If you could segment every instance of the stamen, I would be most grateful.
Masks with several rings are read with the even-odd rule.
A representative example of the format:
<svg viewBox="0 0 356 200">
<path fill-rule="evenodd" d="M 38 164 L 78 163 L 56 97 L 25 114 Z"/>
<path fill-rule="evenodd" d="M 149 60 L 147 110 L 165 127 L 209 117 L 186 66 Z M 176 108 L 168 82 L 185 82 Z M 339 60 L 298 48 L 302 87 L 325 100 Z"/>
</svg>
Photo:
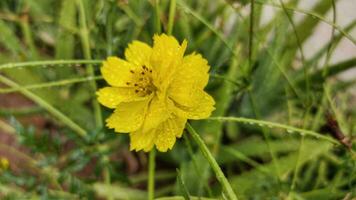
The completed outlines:
<svg viewBox="0 0 356 200">
<path fill-rule="evenodd" d="M 152 73 L 152 69 L 149 69 L 146 65 L 142 65 L 141 67 L 141 71 L 140 69 L 136 70 L 130 70 L 130 73 L 135 74 L 133 78 L 135 80 L 130 83 L 131 82 L 126 82 L 127 85 L 131 85 L 135 87 L 135 93 L 139 94 L 140 95 L 145 95 L 150 94 L 153 92 L 154 88 L 154 86 L 152 86 L 152 80 L 151 75 L 146 76 L 148 75 L 145 73 Z M 139 75 L 141 76 L 136 76 L 136 72 Z"/>
</svg>

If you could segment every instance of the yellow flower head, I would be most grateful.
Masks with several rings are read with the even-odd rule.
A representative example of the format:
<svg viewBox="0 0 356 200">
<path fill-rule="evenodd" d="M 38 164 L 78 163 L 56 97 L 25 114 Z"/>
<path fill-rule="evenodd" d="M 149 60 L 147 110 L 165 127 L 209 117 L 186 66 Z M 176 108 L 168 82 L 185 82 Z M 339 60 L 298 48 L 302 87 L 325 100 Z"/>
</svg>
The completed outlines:
<svg viewBox="0 0 356 200">
<path fill-rule="evenodd" d="M 208 84 L 209 74 L 209 66 L 206 60 L 199 54 L 193 53 L 184 57 L 187 42 L 185 41 L 180 45 L 174 37 L 163 34 L 153 36 L 154 43 L 153 47 L 138 41 L 133 41 L 125 51 L 125 60 L 115 57 L 108 57 L 101 68 L 101 72 L 104 78 L 111 87 L 104 87 L 97 92 L 99 102 L 105 106 L 114 109 L 114 113 L 106 120 L 106 125 L 118 132 L 130 133 L 130 150 L 138 150 L 150 151 L 155 144 L 158 150 L 164 152 L 173 147 L 177 137 L 181 137 L 187 119 L 200 119 L 209 117 L 214 108 L 215 103 L 213 98 L 202 89 Z"/>
<path fill-rule="evenodd" d="M 4 170 L 8 169 L 10 164 L 9 163 L 8 159 L 1 157 L 0 160 L 0 169 L 4 169 Z"/>
</svg>

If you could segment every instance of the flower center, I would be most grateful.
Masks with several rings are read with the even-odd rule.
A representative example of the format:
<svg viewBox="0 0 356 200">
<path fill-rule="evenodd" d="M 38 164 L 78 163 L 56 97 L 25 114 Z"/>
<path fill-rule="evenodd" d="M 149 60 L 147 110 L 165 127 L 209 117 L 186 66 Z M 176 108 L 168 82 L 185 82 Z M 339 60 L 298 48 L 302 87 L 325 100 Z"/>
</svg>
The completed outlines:
<svg viewBox="0 0 356 200">
<path fill-rule="evenodd" d="M 133 75 L 133 77 L 132 82 L 126 82 L 126 85 L 135 87 L 134 88 L 135 92 L 136 93 L 141 96 L 145 96 L 150 94 L 156 90 L 156 88 L 153 84 L 152 79 L 152 69 L 148 69 L 144 64 L 140 69 L 136 70 L 130 70 L 130 74 L 131 72 Z"/>
</svg>

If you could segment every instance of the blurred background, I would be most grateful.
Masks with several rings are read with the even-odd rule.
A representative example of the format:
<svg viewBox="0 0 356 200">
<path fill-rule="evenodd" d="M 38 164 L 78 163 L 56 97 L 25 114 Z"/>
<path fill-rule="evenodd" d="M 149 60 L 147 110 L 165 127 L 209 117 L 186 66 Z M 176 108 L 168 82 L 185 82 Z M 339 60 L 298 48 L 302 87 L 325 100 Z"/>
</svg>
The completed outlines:
<svg viewBox="0 0 356 200">
<path fill-rule="evenodd" d="M 107 85 L 100 76 L 99 68 L 102 60 L 111 55 L 122 57 L 124 50 L 132 40 L 139 40 L 151 44 L 153 34 L 167 31 L 172 2 L 175 6 L 173 34 L 180 41 L 188 39 L 187 54 L 195 51 L 202 54 L 211 66 L 211 77 L 206 90 L 216 99 L 216 110 L 212 117 L 231 116 L 234 120 L 210 120 L 192 121 L 192 125 L 203 138 L 230 182 L 239 199 L 353 199 L 356 195 L 355 131 L 356 125 L 356 2 L 351 0 L 301 0 L 279 1 L 255 0 L 252 13 L 250 0 L 178 0 L 174 1 L 160 0 L 140 1 L 136 0 L 0 0 L 0 199 L 147 199 L 148 163 L 148 153 L 129 151 L 129 137 L 125 134 L 118 134 L 100 125 L 98 117 L 106 118 L 113 111 L 96 107 L 95 88 Z M 184 135 L 168 153 L 156 153 L 155 197 L 163 199 L 179 199 L 205 197 L 209 199 L 224 199 L 220 185 L 203 156 L 188 134 Z M 315 131 L 330 139 L 312 137 L 306 130 Z M 259 120 L 264 123 L 246 120 L 239 122 L 238 117 Z M 269 122 L 275 122 L 290 128 L 279 128 Z M 342 140 L 335 135 L 335 131 L 341 133 L 346 139 Z M 337 146 L 329 141 L 337 141 Z"/>
</svg>

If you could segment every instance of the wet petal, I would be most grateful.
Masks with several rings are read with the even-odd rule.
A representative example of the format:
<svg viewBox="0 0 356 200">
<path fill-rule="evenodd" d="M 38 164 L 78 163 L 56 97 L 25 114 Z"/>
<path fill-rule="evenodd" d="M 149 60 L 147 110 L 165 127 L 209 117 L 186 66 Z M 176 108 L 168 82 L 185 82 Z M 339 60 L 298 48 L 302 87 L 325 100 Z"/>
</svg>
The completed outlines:
<svg viewBox="0 0 356 200">
<path fill-rule="evenodd" d="M 146 114 L 148 105 L 151 98 L 152 97 L 150 97 L 140 101 L 124 102 L 123 102 L 118 105 L 114 112 L 106 121 L 109 128 L 114 128 L 116 132 L 129 132 L 138 130 L 142 125 Z"/>
<path fill-rule="evenodd" d="M 105 87 L 101 89 L 96 93 L 98 96 L 98 101 L 103 105 L 110 108 L 116 108 L 117 105 L 122 102 L 126 102 L 140 99 L 141 97 L 138 96 L 135 92 L 133 88 L 125 87 L 127 88 L 121 87 Z"/>
<path fill-rule="evenodd" d="M 160 99 L 156 96 L 155 95 L 149 105 L 147 113 L 143 126 L 143 131 L 146 132 L 157 127 L 157 126 L 168 118 L 170 114 L 168 108 L 167 102 L 163 99 Z"/>
<path fill-rule="evenodd" d="M 144 66 L 142 65 L 148 66 L 149 61 L 152 53 L 152 48 L 146 44 L 142 42 L 138 41 L 133 41 L 128 47 L 125 51 L 125 58 L 131 63 L 139 67 Z"/>
<path fill-rule="evenodd" d="M 130 133 L 130 150 L 141 151 L 139 150 L 150 151 L 153 147 L 153 139 L 155 138 L 156 130 L 157 129 L 152 129 L 143 133 L 142 129 L 140 129 L 136 131 Z"/>
<path fill-rule="evenodd" d="M 168 119 L 164 122 L 160 124 L 156 130 L 156 135 L 154 139 L 154 143 L 159 151 L 164 152 L 165 152 L 169 149 L 172 149 L 175 143 L 176 139 L 176 137 L 181 137 L 182 134 L 185 126 L 186 120 L 186 119 L 175 116 L 172 116 L 172 117 Z"/>
<path fill-rule="evenodd" d="M 157 132 L 157 127 L 165 121 L 170 117 L 170 114 L 168 109 L 167 102 L 162 99 L 160 99 L 156 96 L 154 96 L 149 104 L 146 116 L 141 128 L 139 130 L 130 133 L 131 144 L 130 149 L 133 150 L 139 151 L 140 150 L 148 151 L 152 149 L 154 144 L 154 142 Z"/>
<path fill-rule="evenodd" d="M 195 91 L 197 98 L 197 103 L 194 107 L 189 107 L 183 106 L 177 103 L 175 105 L 172 109 L 174 110 L 174 113 L 183 118 L 194 119 L 201 119 L 208 118 L 215 109 L 214 104 L 215 106 L 215 102 L 213 98 L 203 90 L 197 90 Z"/>
<path fill-rule="evenodd" d="M 116 57 L 110 57 L 105 61 L 104 61 L 103 65 L 101 68 L 101 72 L 103 76 L 103 77 L 110 85 L 118 87 L 127 87 L 127 82 L 130 82 L 132 79 L 132 74 L 129 70 L 136 69 L 136 66 L 126 61 Z"/>
<path fill-rule="evenodd" d="M 153 70 L 154 81 L 156 86 L 166 87 L 171 78 L 175 71 L 178 65 L 180 65 L 183 59 L 183 57 L 187 44 L 185 40 L 180 46 L 178 42 L 174 37 L 163 34 L 161 35 L 157 35 L 153 36 L 154 42 L 151 58 L 151 63 Z"/>
<path fill-rule="evenodd" d="M 183 58 L 183 64 L 179 67 L 174 76 L 173 80 L 170 84 L 168 91 L 168 95 L 176 102 L 184 106 L 192 107 L 196 106 L 199 102 L 200 96 L 196 92 L 197 90 L 201 90 L 207 85 L 209 77 L 208 70 L 209 72 L 209 66 L 207 61 L 199 54 L 191 54 Z"/>
</svg>

